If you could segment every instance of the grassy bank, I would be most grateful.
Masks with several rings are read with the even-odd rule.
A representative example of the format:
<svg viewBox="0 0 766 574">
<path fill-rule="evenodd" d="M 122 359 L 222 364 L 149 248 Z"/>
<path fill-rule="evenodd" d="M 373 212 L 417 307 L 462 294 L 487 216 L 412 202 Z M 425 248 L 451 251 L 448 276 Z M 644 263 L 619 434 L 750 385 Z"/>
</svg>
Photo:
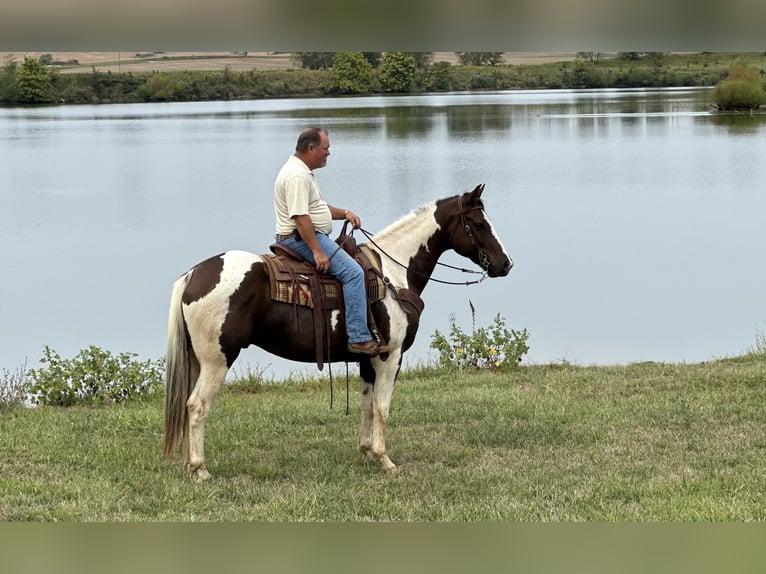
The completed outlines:
<svg viewBox="0 0 766 574">
<path fill-rule="evenodd" d="M 118 521 L 480 521 L 658 521 L 752 521 L 764 519 L 764 388 L 766 361 L 761 353 L 693 365 L 644 363 L 618 367 L 526 366 L 505 374 L 477 372 L 449 373 L 428 370 L 405 372 L 397 385 L 388 432 L 390 454 L 402 472 L 388 477 L 355 451 L 358 411 L 345 417 L 336 382 L 336 407 L 330 411 L 327 382 L 305 380 L 278 385 L 236 384 L 226 387 L 212 408 L 206 443 L 211 482 L 196 485 L 183 475 L 180 457 L 166 462 L 161 457 L 161 400 L 97 407 L 23 409 L 17 406 L 0 412 L 0 521 Z"/>
</svg>

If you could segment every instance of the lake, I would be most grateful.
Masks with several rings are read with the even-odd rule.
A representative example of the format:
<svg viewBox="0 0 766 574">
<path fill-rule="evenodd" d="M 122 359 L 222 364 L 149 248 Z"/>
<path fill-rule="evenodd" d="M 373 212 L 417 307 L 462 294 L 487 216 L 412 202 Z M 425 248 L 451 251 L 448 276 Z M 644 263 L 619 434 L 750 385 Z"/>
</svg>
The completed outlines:
<svg viewBox="0 0 766 574">
<path fill-rule="evenodd" d="M 713 114 L 704 89 L 521 91 L 402 96 L 23 108 L 0 108 L 0 240 L 3 270 L 0 285 L 0 367 L 11 371 L 25 362 L 34 367 L 46 344 L 67 358 L 90 344 L 151 359 L 164 356 L 169 290 L 176 277 L 204 258 L 230 248 L 266 253 L 273 234 L 273 178 L 294 147 L 300 129 L 317 124 L 330 130 L 332 156 L 317 176 L 327 201 L 360 214 L 365 229 L 377 231 L 420 205 L 486 183 L 486 207 L 515 264 L 509 276 L 470 287 L 429 284 L 423 295 L 426 305 L 418 337 L 404 364 L 414 365 L 436 358 L 429 345 L 433 330 L 448 331 L 451 312 L 463 330 L 471 331 L 469 300 L 475 305 L 477 326 L 488 325 L 499 312 L 509 328 L 529 329 L 528 363 L 612 364 L 639 361 L 703 361 L 744 352 L 766 326 L 766 224 L 766 114 Z M 317 369 L 250 350 L 235 364 L 235 372 L 258 371 L 278 377 Z M 471 278 L 437 268 L 436 278 L 463 281 Z M 451 252 L 442 261 L 468 264 Z"/>
</svg>

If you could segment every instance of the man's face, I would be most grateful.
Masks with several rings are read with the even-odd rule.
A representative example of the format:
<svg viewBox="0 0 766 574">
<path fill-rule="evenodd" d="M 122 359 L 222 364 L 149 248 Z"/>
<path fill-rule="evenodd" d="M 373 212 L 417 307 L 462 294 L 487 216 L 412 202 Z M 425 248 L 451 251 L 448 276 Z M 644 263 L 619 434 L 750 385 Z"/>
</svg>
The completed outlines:
<svg viewBox="0 0 766 574">
<path fill-rule="evenodd" d="M 310 145 L 307 151 L 307 157 L 310 161 L 309 168 L 314 169 L 324 167 L 330 154 L 330 145 L 329 138 L 326 133 L 322 132 L 320 134 L 320 142 L 318 146 Z"/>
</svg>

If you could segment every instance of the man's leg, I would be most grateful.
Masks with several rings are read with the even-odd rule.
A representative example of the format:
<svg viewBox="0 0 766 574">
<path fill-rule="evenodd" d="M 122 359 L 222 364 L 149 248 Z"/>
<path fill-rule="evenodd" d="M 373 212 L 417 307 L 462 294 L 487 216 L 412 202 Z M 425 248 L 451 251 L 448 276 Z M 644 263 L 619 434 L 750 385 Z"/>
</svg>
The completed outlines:
<svg viewBox="0 0 766 574">
<path fill-rule="evenodd" d="M 330 259 L 329 274 L 342 281 L 346 320 L 346 329 L 349 343 L 359 343 L 373 341 L 372 336 L 367 326 L 367 313 L 366 296 L 363 269 L 342 249 L 338 249 L 338 245 L 327 235 L 317 233 L 316 236 L 320 246 L 324 252 Z M 290 237 L 280 242 L 296 251 L 312 264 L 316 264 L 313 255 L 304 241 Z"/>
<path fill-rule="evenodd" d="M 357 262 L 343 249 L 338 249 L 338 245 L 328 236 L 321 234 L 316 235 L 322 249 L 330 259 L 329 274 L 337 278 L 342 282 L 348 340 L 351 343 L 359 343 L 373 340 L 367 325 L 367 309 L 364 279 L 364 272 Z"/>
</svg>

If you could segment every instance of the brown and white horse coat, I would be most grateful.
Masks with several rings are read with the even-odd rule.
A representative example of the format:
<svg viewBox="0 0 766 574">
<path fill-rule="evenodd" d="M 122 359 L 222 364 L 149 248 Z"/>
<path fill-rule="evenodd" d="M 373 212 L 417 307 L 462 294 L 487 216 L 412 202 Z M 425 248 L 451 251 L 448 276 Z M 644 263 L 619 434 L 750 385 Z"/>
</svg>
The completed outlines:
<svg viewBox="0 0 766 574">
<path fill-rule="evenodd" d="M 242 251 L 229 251 L 199 263 L 175 282 L 171 299 L 166 367 L 165 455 L 171 454 L 180 440 L 184 439 L 187 469 L 195 479 L 209 478 L 204 459 L 204 427 L 212 402 L 222 386 L 227 372 L 243 349 L 252 344 L 281 357 L 302 362 L 314 362 L 316 358 L 312 310 L 300 307 L 298 319 L 304 327 L 297 331 L 293 305 L 271 301 L 269 278 L 262 256 Z M 384 299 L 372 305 L 372 313 L 383 340 L 388 344 L 389 352 L 371 359 L 347 353 L 345 328 L 335 310 L 331 316 L 327 361 L 360 361 L 361 389 L 361 422 L 358 447 L 369 459 L 379 461 L 386 470 L 397 469 L 386 454 L 385 432 L 394 384 L 399 372 L 403 353 L 412 345 L 418 326 L 418 316 L 397 300 L 394 290 L 402 287 L 421 295 L 441 255 L 450 248 L 480 265 L 489 277 L 508 275 L 512 264 L 485 211 L 480 198 L 484 188 L 482 184 L 469 193 L 432 202 L 417 209 L 373 236 L 368 246 L 380 254 L 383 274 L 391 284 Z"/>
</svg>

